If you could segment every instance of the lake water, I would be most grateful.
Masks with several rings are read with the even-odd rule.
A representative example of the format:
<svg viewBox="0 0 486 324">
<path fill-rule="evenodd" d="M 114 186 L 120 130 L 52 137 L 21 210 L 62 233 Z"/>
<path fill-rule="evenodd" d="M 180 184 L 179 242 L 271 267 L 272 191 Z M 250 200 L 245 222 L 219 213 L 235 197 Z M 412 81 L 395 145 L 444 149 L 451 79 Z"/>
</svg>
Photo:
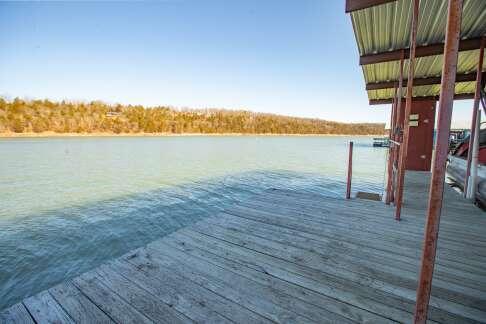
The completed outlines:
<svg viewBox="0 0 486 324">
<path fill-rule="evenodd" d="M 351 139 L 355 142 L 353 180 L 353 191 L 361 190 L 383 193 L 386 149 L 372 147 L 372 137 L 270 137 L 256 136 L 234 137 L 188 137 L 101 137 L 0 139 L 0 309 L 83 272 L 205 217 L 214 214 L 229 204 L 270 188 L 288 188 L 308 191 L 335 197 L 344 197 L 347 165 L 348 143 Z"/>
</svg>

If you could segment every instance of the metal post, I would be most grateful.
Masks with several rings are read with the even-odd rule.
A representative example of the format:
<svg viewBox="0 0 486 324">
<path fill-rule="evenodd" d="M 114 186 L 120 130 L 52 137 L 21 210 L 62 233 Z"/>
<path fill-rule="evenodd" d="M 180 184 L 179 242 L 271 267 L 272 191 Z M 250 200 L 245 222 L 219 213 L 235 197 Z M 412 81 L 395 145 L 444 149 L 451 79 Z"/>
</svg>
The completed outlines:
<svg viewBox="0 0 486 324">
<path fill-rule="evenodd" d="M 479 54 L 477 71 L 476 78 L 476 87 L 475 91 L 473 108 L 471 126 L 471 131 L 469 140 L 469 144 L 467 160 L 466 174 L 464 184 L 464 188 L 463 192 L 465 197 L 469 199 L 474 199 L 475 193 L 476 184 L 473 184 L 471 180 L 474 179 L 474 183 L 476 181 L 475 177 L 472 177 L 471 167 L 472 159 L 474 150 L 473 149 L 476 140 L 476 136 L 478 113 L 479 107 L 480 95 L 482 80 L 482 74 L 484 51 L 484 47 L 486 40 L 483 38 L 480 45 L 480 49 Z M 476 174 L 477 172 L 477 162 L 476 165 L 472 166 L 476 168 Z M 480 110 L 479 113 L 480 116 Z"/>
<path fill-rule="evenodd" d="M 481 120 L 481 111 L 478 111 L 476 118 L 476 121 L 473 146 L 472 148 L 471 169 L 470 174 L 469 185 L 467 193 L 467 198 L 475 202 L 475 198 L 477 189 L 478 181 L 477 175 L 478 171 L 479 153 L 479 136 Z"/>
<path fill-rule="evenodd" d="M 402 112 L 402 100 L 403 94 L 402 96 L 403 83 L 404 67 L 404 63 L 405 51 L 402 49 L 401 54 L 399 68 L 399 77 L 398 90 L 396 95 L 397 99 L 396 113 L 395 128 L 396 133 L 395 136 L 395 141 L 400 143 L 402 142 L 401 135 L 401 130 L 404 126 L 400 124 Z M 398 161 L 400 154 L 400 146 L 396 146 L 394 150 L 394 154 L 393 165 L 397 165 L 397 171 L 398 169 Z M 397 194 L 395 191 L 398 186 L 398 182 L 394 175 L 394 184 L 392 196 L 396 205 L 396 200 L 395 198 Z"/>
<path fill-rule="evenodd" d="M 419 5 L 421 0 L 414 0 L 413 5 L 413 12 L 411 30 L 409 65 L 407 85 L 407 94 L 405 111 L 404 122 L 404 131 L 402 144 L 400 147 L 400 155 L 398 175 L 398 183 L 396 205 L 395 219 L 399 221 L 401 216 L 401 209 L 403 198 L 403 190 L 405 174 L 407 154 L 409 139 L 409 121 L 411 110 L 413 94 L 413 88 L 414 70 L 415 62 L 416 40 L 418 25 Z"/>
<path fill-rule="evenodd" d="M 347 183 L 346 199 L 350 199 L 351 197 L 351 186 L 352 172 L 352 168 L 353 148 L 353 142 L 352 140 L 349 144 L 348 166 Z"/>
<path fill-rule="evenodd" d="M 460 34 L 462 7 L 463 0 L 449 0 L 448 5 L 448 13 L 445 42 L 438 116 L 437 136 L 436 140 L 434 161 L 432 169 L 432 176 L 429 193 L 428 207 L 420 274 L 416 298 L 416 304 L 414 318 L 414 323 L 426 323 L 433 275 L 436 252 L 443 195 L 445 173 L 447 156 L 448 152 L 451 119 L 455 88 L 455 82 Z"/>
<path fill-rule="evenodd" d="M 397 89 L 395 89 L 395 104 L 393 116 L 393 130 L 392 137 L 394 142 L 392 143 L 391 148 L 392 146 L 391 155 L 391 179 L 390 198 L 390 202 L 393 202 L 395 198 L 394 199 L 395 191 L 394 193 L 395 181 L 394 168 L 395 162 L 397 155 L 398 146 L 396 145 L 397 137 L 395 131 L 397 127 L 398 102 L 400 100 L 397 96 Z"/>
<path fill-rule="evenodd" d="M 392 200 L 392 184 L 393 168 L 393 164 L 394 146 L 393 142 L 389 141 L 388 157 L 387 170 L 387 179 L 386 198 L 385 202 L 388 206 Z M 393 100 L 391 112 L 390 122 L 390 126 L 389 139 L 391 140 L 395 140 L 394 135 L 394 129 L 395 125 L 394 125 L 396 110 L 397 99 L 396 96 L 397 92 L 397 88 L 395 88 L 395 96 Z"/>
<path fill-rule="evenodd" d="M 397 98 L 398 96 L 397 109 L 397 121 L 396 125 L 401 128 L 400 122 L 402 114 L 402 101 L 403 93 L 402 95 L 403 86 L 404 66 L 404 59 L 405 53 L 403 49 L 401 52 L 400 64 L 399 71 L 399 80 Z M 397 136 L 397 139 L 401 142 L 401 135 Z"/>
</svg>

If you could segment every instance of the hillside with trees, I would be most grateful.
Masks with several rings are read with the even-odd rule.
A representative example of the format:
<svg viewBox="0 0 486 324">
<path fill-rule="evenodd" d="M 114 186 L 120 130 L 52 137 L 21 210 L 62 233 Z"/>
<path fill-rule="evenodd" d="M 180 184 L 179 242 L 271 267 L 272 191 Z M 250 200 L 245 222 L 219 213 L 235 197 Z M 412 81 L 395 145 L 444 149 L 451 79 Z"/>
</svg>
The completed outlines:
<svg viewBox="0 0 486 324">
<path fill-rule="evenodd" d="M 164 133 L 175 134 L 190 133 L 213 134 L 224 133 L 247 134 L 354 134 L 358 135 L 379 134 L 385 134 L 384 124 L 362 123 L 353 124 L 333 122 L 317 119 L 290 117 L 264 113 L 218 109 L 195 110 L 189 109 L 180 110 L 167 107 L 154 107 L 146 108 L 142 106 L 122 105 L 110 105 L 97 101 L 87 103 L 75 102 L 54 102 L 47 100 L 23 100 L 17 98 L 11 101 L 0 98 L 0 133 L 41 133 L 45 132 L 86 134 L 91 133 L 127 134 L 146 133 Z"/>
</svg>

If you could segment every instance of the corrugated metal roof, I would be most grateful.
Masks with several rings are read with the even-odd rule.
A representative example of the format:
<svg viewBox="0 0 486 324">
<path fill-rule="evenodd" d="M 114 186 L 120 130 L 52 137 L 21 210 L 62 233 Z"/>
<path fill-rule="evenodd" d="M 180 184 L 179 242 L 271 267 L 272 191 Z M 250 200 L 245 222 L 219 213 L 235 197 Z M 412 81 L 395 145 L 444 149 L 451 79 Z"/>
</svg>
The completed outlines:
<svg viewBox="0 0 486 324">
<path fill-rule="evenodd" d="M 363 70 L 366 83 L 373 83 L 378 82 L 398 80 L 399 76 L 399 61 L 394 61 L 375 64 L 363 65 Z M 443 55 L 438 55 L 436 56 L 420 57 L 415 60 L 415 77 L 417 78 L 441 76 Z M 479 50 L 475 50 L 471 51 L 459 52 L 458 61 L 457 73 L 463 74 L 470 73 L 476 73 L 477 64 L 479 56 Z M 408 69 L 408 59 L 404 63 L 405 78 L 407 77 L 406 72 Z"/>
<path fill-rule="evenodd" d="M 413 89 L 413 97 L 419 97 L 438 96 L 440 92 L 440 85 L 427 85 L 425 86 L 415 86 Z M 386 99 L 394 97 L 394 89 L 382 89 L 380 90 L 368 90 L 368 96 L 370 100 Z M 475 89 L 475 82 L 457 82 L 455 88 L 455 93 L 460 94 L 473 93 Z M 405 98 L 407 91 L 405 87 L 402 92 L 403 97 Z"/>
<path fill-rule="evenodd" d="M 412 0 L 399 0 L 397 1 L 352 12 L 351 17 L 360 55 L 364 55 L 396 50 L 409 47 L 410 29 L 410 24 L 412 12 Z M 422 46 L 444 42 L 448 0 L 421 0 L 417 37 L 417 46 Z M 461 33 L 461 39 L 469 39 L 486 35 L 486 0 L 464 0 Z M 366 83 L 399 80 L 399 62 L 395 61 L 362 66 Z M 441 75 L 442 63 L 442 55 L 416 58 L 415 77 L 433 77 Z M 478 59 L 478 50 L 459 52 L 458 65 L 458 73 L 475 73 Z M 440 85 L 414 87 L 414 95 L 434 96 L 439 94 Z M 368 90 L 369 99 L 384 99 L 393 97 L 394 89 Z M 474 92 L 474 82 L 457 83 L 456 92 L 461 93 Z M 405 60 L 405 78 L 408 70 L 408 60 Z"/>
</svg>

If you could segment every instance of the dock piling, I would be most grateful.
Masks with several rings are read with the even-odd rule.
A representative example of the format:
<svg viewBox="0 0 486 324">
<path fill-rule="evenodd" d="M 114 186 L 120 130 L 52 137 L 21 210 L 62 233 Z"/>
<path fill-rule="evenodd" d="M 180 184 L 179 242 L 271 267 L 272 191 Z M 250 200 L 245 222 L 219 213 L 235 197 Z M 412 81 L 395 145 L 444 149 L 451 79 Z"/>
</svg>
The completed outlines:
<svg viewBox="0 0 486 324">
<path fill-rule="evenodd" d="M 469 143 L 466 172 L 464 183 L 464 194 L 465 198 L 470 199 L 474 201 L 476 192 L 477 178 L 476 180 L 477 166 L 477 153 L 478 143 L 476 143 L 479 139 L 478 133 L 480 129 L 480 123 L 478 124 L 481 114 L 479 105 L 482 80 L 482 75 L 484 51 L 484 47 L 486 42 L 486 38 L 482 38 L 480 48 L 478 59 L 478 63 L 476 75 L 476 84 L 473 107 L 471 126 L 471 130 L 469 139 Z M 476 154 L 476 160 L 474 160 L 474 154 Z"/>
<path fill-rule="evenodd" d="M 346 199 L 350 199 L 351 197 L 351 187 L 352 173 L 352 169 L 353 149 L 353 141 L 350 141 L 349 146 L 348 165 L 347 184 Z"/>
<path fill-rule="evenodd" d="M 448 0 L 448 13 L 443 61 L 442 76 L 439 105 L 437 132 L 435 148 L 435 153 L 429 192 L 427 216 L 421 263 L 421 267 L 417 291 L 414 318 L 414 324 L 425 324 L 427 320 L 428 312 L 437 247 L 440 220 L 443 203 L 444 183 L 447 157 L 449 146 L 449 138 L 455 87 L 455 80 L 457 69 L 458 52 L 460 36 L 462 10 L 463 0 Z"/>
</svg>

